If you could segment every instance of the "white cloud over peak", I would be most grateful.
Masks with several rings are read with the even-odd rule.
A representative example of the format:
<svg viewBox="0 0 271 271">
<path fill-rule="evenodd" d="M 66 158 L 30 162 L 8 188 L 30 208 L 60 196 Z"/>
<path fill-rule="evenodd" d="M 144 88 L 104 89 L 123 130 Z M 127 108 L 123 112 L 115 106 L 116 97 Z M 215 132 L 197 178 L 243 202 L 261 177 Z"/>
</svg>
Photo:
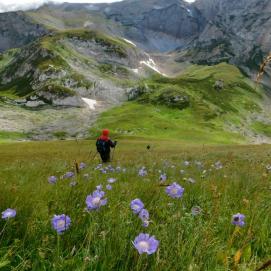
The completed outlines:
<svg viewBox="0 0 271 271">
<path fill-rule="evenodd" d="M 121 1 L 123 0 L 0 0 L 0 13 L 4 12 L 13 11 L 23 10 L 34 9 L 39 7 L 44 4 L 49 2 L 60 3 L 66 2 L 75 3 L 108 3 Z M 187 2 L 191 3 L 195 1 L 196 0 L 184 0 Z"/>
<path fill-rule="evenodd" d="M 60 3 L 66 2 L 75 3 L 106 3 L 121 1 L 119 0 L 52 0 L 54 1 L 46 0 L 0 0 L 0 13 L 3 12 L 13 11 L 22 10 L 34 9 L 39 7 L 44 4 L 49 2 Z"/>
</svg>

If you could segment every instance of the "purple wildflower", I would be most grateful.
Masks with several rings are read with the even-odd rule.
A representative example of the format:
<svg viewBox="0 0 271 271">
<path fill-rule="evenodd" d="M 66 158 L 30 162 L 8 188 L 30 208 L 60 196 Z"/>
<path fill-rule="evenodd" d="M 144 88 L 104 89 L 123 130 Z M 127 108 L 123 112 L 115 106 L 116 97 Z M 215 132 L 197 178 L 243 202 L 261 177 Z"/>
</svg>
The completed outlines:
<svg viewBox="0 0 271 271">
<path fill-rule="evenodd" d="M 147 220 L 143 221 L 143 222 L 142 226 L 146 228 L 147 227 L 148 227 L 150 222 L 148 221 L 150 220 Z"/>
<path fill-rule="evenodd" d="M 143 221 L 149 220 L 149 213 L 146 209 L 142 209 L 139 214 L 139 218 Z"/>
<path fill-rule="evenodd" d="M 70 217 L 63 214 L 61 215 L 54 215 L 54 216 L 51 221 L 52 227 L 56 230 L 58 234 L 62 234 L 65 231 L 70 227 L 71 221 Z"/>
<path fill-rule="evenodd" d="M 133 243 L 134 247 L 138 250 L 139 254 L 148 253 L 146 254 L 150 255 L 156 252 L 158 248 L 159 244 L 159 241 L 155 239 L 155 237 L 148 234 L 140 233 L 135 239 Z"/>
<path fill-rule="evenodd" d="M 98 190 L 102 190 L 102 186 L 103 187 L 101 183 L 100 185 L 96 186 L 97 191 Z"/>
<path fill-rule="evenodd" d="M 82 162 L 79 164 L 79 169 L 81 170 L 85 168 L 86 168 L 86 163 Z"/>
<path fill-rule="evenodd" d="M 92 194 L 87 196 L 86 201 L 87 208 L 89 211 L 92 210 L 96 210 L 103 206 L 107 204 L 107 199 L 104 199 L 105 193 L 106 192 L 97 190 L 92 193 Z"/>
<path fill-rule="evenodd" d="M 107 190 L 112 190 L 112 186 L 109 184 L 107 184 L 106 187 Z"/>
<path fill-rule="evenodd" d="M 16 216 L 16 210 L 14 209 L 9 208 L 7 209 L 6 210 L 2 212 L 2 219 L 7 219 L 12 218 Z"/>
<path fill-rule="evenodd" d="M 184 188 L 175 182 L 169 186 L 166 187 L 166 193 L 173 198 L 181 198 L 183 196 Z"/>
<path fill-rule="evenodd" d="M 165 182 L 167 180 L 167 176 L 164 172 L 163 174 L 161 174 L 159 179 L 161 182 Z"/>
<path fill-rule="evenodd" d="M 141 219 L 143 223 L 143 227 L 148 227 L 149 223 L 149 213 L 146 209 L 142 209 L 139 214 L 139 218 Z"/>
<path fill-rule="evenodd" d="M 95 170 L 101 169 L 102 168 L 102 164 L 98 164 L 95 168 Z"/>
<path fill-rule="evenodd" d="M 245 218 L 245 215 L 238 213 L 232 216 L 232 224 L 237 226 L 242 227 L 245 225 L 245 220 L 244 222 Z"/>
<path fill-rule="evenodd" d="M 106 181 L 111 184 L 116 182 L 116 179 L 114 178 L 110 178 Z"/>
<path fill-rule="evenodd" d="M 71 178 L 74 177 L 74 173 L 72 172 L 68 172 L 64 174 L 62 178 L 65 179 Z"/>
<path fill-rule="evenodd" d="M 133 212 L 136 214 L 140 213 L 140 212 L 144 207 L 144 206 L 143 202 L 139 199 L 134 199 L 136 200 L 132 200 L 130 204 L 130 206 Z"/>
<path fill-rule="evenodd" d="M 145 167 L 143 167 L 139 170 L 138 175 L 142 177 L 143 177 L 147 175 L 147 171 Z"/>
<path fill-rule="evenodd" d="M 57 180 L 57 177 L 55 176 L 51 176 L 48 178 L 48 182 L 51 184 L 56 184 Z"/>
</svg>

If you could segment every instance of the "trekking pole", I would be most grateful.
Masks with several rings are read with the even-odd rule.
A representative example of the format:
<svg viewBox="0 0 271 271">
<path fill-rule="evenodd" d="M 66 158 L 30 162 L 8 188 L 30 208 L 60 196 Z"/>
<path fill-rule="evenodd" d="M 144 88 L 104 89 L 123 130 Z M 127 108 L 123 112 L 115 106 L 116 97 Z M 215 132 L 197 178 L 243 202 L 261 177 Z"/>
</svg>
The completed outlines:
<svg viewBox="0 0 271 271">
<path fill-rule="evenodd" d="M 98 152 L 97 150 L 92 159 L 93 160 L 94 160 Z"/>
<path fill-rule="evenodd" d="M 113 161 L 114 157 L 114 153 L 116 148 L 116 146 L 115 146 L 112 153 L 111 161 Z"/>
</svg>

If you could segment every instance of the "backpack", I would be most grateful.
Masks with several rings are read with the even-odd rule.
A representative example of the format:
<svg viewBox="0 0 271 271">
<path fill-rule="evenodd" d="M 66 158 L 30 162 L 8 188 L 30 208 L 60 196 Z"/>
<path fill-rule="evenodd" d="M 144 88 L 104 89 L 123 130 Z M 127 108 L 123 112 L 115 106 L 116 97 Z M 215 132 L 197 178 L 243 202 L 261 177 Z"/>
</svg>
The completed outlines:
<svg viewBox="0 0 271 271">
<path fill-rule="evenodd" d="M 99 138 L 96 142 L 97 151 L 100 153 L 106 153 L 108 148 L 107 144 L 109 144 L 105 141 L 100 139 Z"/>
</svg>

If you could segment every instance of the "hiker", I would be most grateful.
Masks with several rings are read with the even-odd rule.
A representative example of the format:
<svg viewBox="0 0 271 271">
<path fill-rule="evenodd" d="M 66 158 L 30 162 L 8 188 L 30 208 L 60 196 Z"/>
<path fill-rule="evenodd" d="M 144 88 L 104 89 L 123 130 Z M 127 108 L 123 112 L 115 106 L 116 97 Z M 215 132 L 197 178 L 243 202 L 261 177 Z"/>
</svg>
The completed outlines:
<svg viewBox="0 0 271 271">
<path fill-rule="evenodd" d="M 115 148 L 117 141 L 115 141 L 113 142 L 109 137 L 109 130 L 107 129 L 105 129 L 102 131 L 102 135 L 98 138 L 96 142 L 97 152 L 99 152 L 100 155 L 103 162 L 105 163 L 110 161 L 110 148 Z"/>
</svg>

